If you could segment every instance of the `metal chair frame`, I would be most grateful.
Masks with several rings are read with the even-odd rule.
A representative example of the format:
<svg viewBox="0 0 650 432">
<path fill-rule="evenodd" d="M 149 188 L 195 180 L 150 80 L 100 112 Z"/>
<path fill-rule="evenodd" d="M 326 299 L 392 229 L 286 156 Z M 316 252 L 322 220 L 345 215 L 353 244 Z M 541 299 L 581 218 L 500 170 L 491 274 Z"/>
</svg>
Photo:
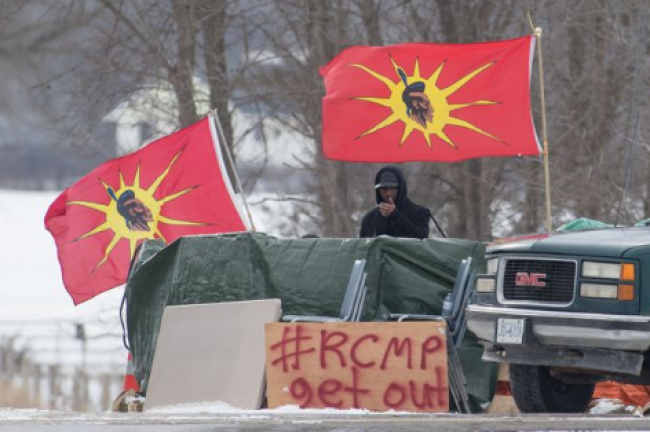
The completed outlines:
<svg viewBox="0 0 650 432">
<path fill-rule="evenodd" d="M 344 297 L 338 317 L 324 316 L 292 315 L 285 315 L 280 319 L 284 322 L 354 322 L 359 321 L 362 313 L 367 290 L 365 282 L 366 278 L 365 268 L 366 260 L 356 260 L 353 266 Z"/>
</svg>

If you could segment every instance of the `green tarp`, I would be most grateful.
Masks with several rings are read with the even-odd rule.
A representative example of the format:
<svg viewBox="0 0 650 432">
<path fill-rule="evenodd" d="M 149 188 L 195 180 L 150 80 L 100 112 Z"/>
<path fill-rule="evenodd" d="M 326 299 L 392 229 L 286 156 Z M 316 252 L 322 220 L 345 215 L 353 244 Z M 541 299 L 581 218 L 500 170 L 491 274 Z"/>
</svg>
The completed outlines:
<svg viewBox="0 0 650 432">
<path fill-rule="evenodd" d="M 636 223 L 635 226 L 650 226 L 650 219 L 645 219 Z"/>
<path fill-rule="evenodd" d="M 613 227 L 613 225 L 609 224 L 596 220 L 585 218 L 579 218 L 570 221 L 566 223 L 559 227 L 556 231 L 560 232 L 567 231 L 575 231 L 584 230 L 599 229 L 604 228 Z"/>
<path fill-rule="evenodd" d="M 361 321 L 386 321 L 389 313 L 440 314 L 444 297 L 452 289 L 460 260 L 472 256 L 475 270 L 483 272 L 485 247 L 482 243 L 456 239 L 439 239 L 421 240 L 384 237 L 372 239 L 278 239 L 262 234 L 243 234 L 184 237 L 165 247 L 159 242 L 147 241 L 137 256 L 126 288 L 128 336 L 133 357 L 136 376 L 145 394 L 163 311 L 166 306 L 275 298 L 281 299 L 283 314 L 338 316 L 354 260 L 366 259 L 367 284 L 368 290 Z M 460 351 L 473 408 L 477 411 L 492 398 L 496 381 L 497 365 L 481 361 L 482 347 L 468 335 Z"/>
</svg>

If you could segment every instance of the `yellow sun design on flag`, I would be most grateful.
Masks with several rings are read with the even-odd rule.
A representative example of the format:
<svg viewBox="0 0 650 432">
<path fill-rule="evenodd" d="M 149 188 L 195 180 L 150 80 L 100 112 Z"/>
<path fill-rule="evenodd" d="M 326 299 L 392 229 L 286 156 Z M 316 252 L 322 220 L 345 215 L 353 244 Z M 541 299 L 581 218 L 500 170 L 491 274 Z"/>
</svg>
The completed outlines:
<svg viewBox="0 0 650 432">
<path fill-rule="evenodd" d="M 398 77 L 396 82 L 361 64 L 350 64 L 349 66 L 361 69 L 386 85 L 390 92 L 390 97 L 386 98 L 368 97 L 356 97 L 355 100 L 359 100 L 390 108 L 392 112 L 378 124 L 361 134 L 357 139 L 366 136 L 400 121 L 406 125 L 400 142 L 400 148 L 414 130 L 420 131 L 431 149 L 431 135 L 436 136 L 455 149 L 457 145 L 449 138 L 445 131 L 446 126 L 458 126 L 478 133 L 498 141 L 502 141 L 496 137 L 468 122 L 452 115 L 454 111 L 473 106 L 497 105 L 499 102 L 488 100 L 479 100 L 471 102 L 453 104 L 448 102 L 448 98 L 479 74 L 493 65 L 495 62 L 488 63 L 476 69 L 445 88 L 441 88 L 438 84 L 438 80 L 443 70 L 444 62 L 427 78 L 421 77 L 419 59 L 416 59 L 412 76 L 407 76 L 403 68 L 398 65 L 391 56 L 390 59 Z M 410 106 L 406 103 L 405 98 L 409 99 Z"/>
<path fill-rule="evenodd" d="M 164 205 L 169 202 L 194 190 L 197 186 L 192 187 L 156 200 L 154 194 L 162 182 L 169 173 L 174 163 L 181 154 L 182 149 L 172 160 L 167 167 L 148 188 L 142 188 L 140 180 L 140 165 L 138 165 L 132 185 L 126 185 L 121 170 L 119 174 L 119 186 L 116 190 L 99 178 L 99 180 L 111 198 L 110 204 L 106 205 L 100 203 L 84 201 L 71 201 L 66 205 L 77 205 L 93 209 L 105 213 L 106 221 L 73 241 L 78 241 L 105 231 L 113 231 L 113 237 L 104 251 L 103 259 L 96 265 L 95 270 L 106 262 L 111 253 L 121 239 L 129 240 L 130 250 L 130 257 L 134 256 L 138 242 L 145 239 L 152 239 L 157 237 L 167 242 L 159 228 L 159 224 L 198 226 L 208 225 L 206 223 L 178 220 L 169 218 L 161 214 Z M 130 215 L 126 213 L 124 203 L 129 203 L 133 213 L 145 214 L 134 222 L 130 220 Z"/>
</svg>

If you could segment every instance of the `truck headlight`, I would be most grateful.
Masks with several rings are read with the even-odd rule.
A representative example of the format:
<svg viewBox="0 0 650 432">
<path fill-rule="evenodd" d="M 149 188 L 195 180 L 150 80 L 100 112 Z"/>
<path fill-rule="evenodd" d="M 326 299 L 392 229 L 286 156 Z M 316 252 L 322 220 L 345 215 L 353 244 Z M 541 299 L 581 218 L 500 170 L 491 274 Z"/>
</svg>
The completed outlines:
<svg viewBox="0 0 650 432">
<path fill-rule="evenodd" d="M 581 297 L 599 298 L 606 299 L 616 299 L 620 301 L 635 301 L 635 289 L 634 285 L 624 284 L 613 285 L 609 284 L 603 284 L 581 283 L 580 293 Z"/>
<path fill-rule="evenodd" d="M 597 284 L 587 283 L 582 283 L 580 287 L 580 293 L 581 297 L 603 298 L 608 299 L 618 299 L 618 285 Z"/>
<path fill-rule="evenodd" d="M 499 258 L 491 258 L 487 260 L 487 270 L 486 274 L 491 274 L 493 275 L 497 273 L 498 269 L 499 262 Z"/>
<path fill-rule="evenodd" d="M 632 263 L 608 263 L 588 261 L 584 261 L 582 267 L 582 277 L 587 277 L 633 281 L 635 280 L 635 265 Z"/>
<path fill-rule="evenodd" d="M 494 278 L 482 277 L 478 277 L 476 280 L 475 289 L 477 293 L 491 293 L 495 292 L 495 288 L 496 282 Z"/>
</svg>

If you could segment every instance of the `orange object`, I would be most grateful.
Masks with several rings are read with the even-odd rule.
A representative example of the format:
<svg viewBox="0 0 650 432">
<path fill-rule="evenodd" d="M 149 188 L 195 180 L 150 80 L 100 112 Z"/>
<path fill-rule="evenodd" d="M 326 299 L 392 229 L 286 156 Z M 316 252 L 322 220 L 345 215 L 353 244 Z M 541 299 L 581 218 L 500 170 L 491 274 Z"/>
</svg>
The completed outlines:
<svg viewBox="0 0 650 432">
<path fill-rule="evenodd" d="M 134 374 L 134 366 L 132 356 L 130 352 L 128 352 L 127 361 L 127 366 L 124 381 L 123 387 L 123 391 L 132 390 L 139 393 L 140 389 L 139 384 Z"/>
<path fill-rule="evenodd" d="M 624 384 L 612 381 L 605 381 L 597 384 L 593 397 L 593 399 L 610 399 L 619 400 L 626 405 L 634 405 L 642 407 L 650 402 L 650 393 L 646 386 L 638 385 Z"/>
<path fill-rule="evenodd" d="M 620 276 L 622 280 L 629 281 L 634 281 L 635 279 L 635 268 L 634 264 L 630 263 L 624 263 L 621 268 L 621 272 Z"/>
<path fill-rule="evenodd" d="M 493 399 L 485 412 L 487 414 L 517 414 L 519 411 L 513 399 L 512 394 L 509 376 L 509 366 L 505 363 L 501 363 L 499 366 L 499 370 L 495 392 Z"/>
<path fill-rule="evenodd" d="M 618 287 L 618 300 L 625 301 L 633 301 L 635 296 L 634 295 L 634 286 L 632 285 L 619 284 Z"/>
<path fill-rule="evenodd" d="M 495 396 L 512 396 L 511 386 L 509 381 L 497 381 L 495 392 Z"/>
</svg>

